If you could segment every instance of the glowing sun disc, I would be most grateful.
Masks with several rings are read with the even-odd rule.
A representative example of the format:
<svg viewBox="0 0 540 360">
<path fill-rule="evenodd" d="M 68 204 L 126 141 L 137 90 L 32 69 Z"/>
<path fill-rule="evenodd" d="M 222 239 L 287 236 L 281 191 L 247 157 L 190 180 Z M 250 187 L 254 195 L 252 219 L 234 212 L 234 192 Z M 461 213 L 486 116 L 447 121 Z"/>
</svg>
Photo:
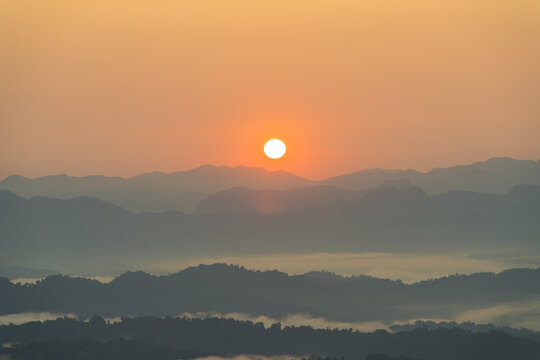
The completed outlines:
<svg viewBox="0 0 540 360">
<path fill-rule="evenodd" d="M 272 139 L 268 141 L 267 141 L 265 145 L 264 146 L 264 152 L 266 156 L 272 159 L 278 159 L 282 157 L 286 152 L 286 147 L 283 141 L 282 141 L 278 139 Z"/>
</svg>

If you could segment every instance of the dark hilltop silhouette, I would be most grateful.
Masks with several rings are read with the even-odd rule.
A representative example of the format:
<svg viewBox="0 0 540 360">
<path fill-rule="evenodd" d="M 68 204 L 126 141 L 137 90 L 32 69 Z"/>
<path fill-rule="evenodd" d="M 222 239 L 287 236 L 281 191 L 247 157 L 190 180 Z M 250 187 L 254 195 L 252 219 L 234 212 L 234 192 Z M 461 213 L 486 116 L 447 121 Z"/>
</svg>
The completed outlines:
<svg viewBox="0 0 540 360">
<path fill-rule="evenodd" d="M 278 319 L 288 315 L 302 314 L 337 321 L 371 322 L 376 321 L 387 323 L 425 318 L 451 318 L 465 311 L 492 307 L 498 304 L 514 303 L 517 317 L 520 302 L 526 307 L 537 303 L 540 295 L 540 269 L 515 269 L 497 273 L 479 273 L 468 275 L 455 275 L 408 284 L 402 282 L 365 276 L 344 277 L 315 272 L 293 276 L 277 271 L 252 271 L 241 267 L 222 264 L 193 266 L 175 274 L 156 276 L 141 272 L 126 272 L 106 284 L 92 279 L 55 275 L 50 276 L 34 284 L 13 284 L 7 279 L 0 279 L 0 314 L 35 312 L 67 313 L 88 316 L 95 314 L 108 317 L 155 315 L 153 316 L 173 316 L 183 313 L 206 313 L 211 314 L 244 313 L 253 316 L 263 315 Z"/>
<path fill-rule="evenodd" d="M 21 359 L 66 359 L 65 354 L 74 354 L 69 359 L 132 359 L 126 356 L 132 355 L 136 359 L 143 359 L 142 355 L 160 359 L 175 359 L 180 356 L 185 359 L 191 359 L 204 353 L 224 357 L 246 354 L 275 355 L 299 358 L 312 354 L 308 360 L 336 360 L 343 359 L 368 360 L 410 360 L 414 359 L 437 360 L 506 360 L 510 359 L 537 360 L 540 353 L 540 342 L 508 334 L 500 331 L 478 332 L 443 328 L 432 330 L 426 328 L 392 333 L 382 330 L 366 333 L 349 330 L 314 329 L 310 327 L 282 327 L 278 322 L 267 329 L 260 323 L 213 318 L 205 319 L 163 318 L 125 318 L 117 322 L 109 323 L 99 317 L 93 317 L 88 321 L 61 318 L 53 321 L 27 323 L 22 325 L 0 326 L 0 342 L 20 344 L 1 351 Z M 320 359 L 321 355 L 333 359 Z"/>
</svg>

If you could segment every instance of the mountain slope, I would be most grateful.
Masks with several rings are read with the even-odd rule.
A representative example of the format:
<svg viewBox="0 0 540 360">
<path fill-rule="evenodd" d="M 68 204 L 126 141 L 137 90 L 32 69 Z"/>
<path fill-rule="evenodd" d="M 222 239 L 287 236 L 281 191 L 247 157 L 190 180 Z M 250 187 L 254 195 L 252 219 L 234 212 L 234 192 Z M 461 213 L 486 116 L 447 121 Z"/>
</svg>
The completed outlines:
<svg viewBox="0 0 540 360">
<path fill-rule="evenodd" d="M 104 271 L 132 267 L 139 262 L 149 263 L 171 259 L 250 254 L 327 252 L 445 252 L 484 251 L 487 247 L 492 251 L 507 251 L 513 249 L 535 253 L 539 251 L 540 219 L 540 192 L 533 186 L 519 190 L 523 193 L 517 198 L 514 192 L 504 196 L 461 192 L 453 192 L 438 196 L 429 196 L 419 188 L 401 189 L 392 188 L 375 190 L 354 201 L 341 200 L 323 208 L 313 208 L 277 214 L 246 213 L 189 215 L 177 212 L 135 214 L 111 204 L 85 197 L 69 200 L 62 200 L 40 197 L 27 200 L 6 191 L 0 191 L 0 260 L 7 265 L 50 267 L 53 263 L 55 269 L 61 271 L 84 271 L 98 267 Z"/>
<path fill-rule="evenodd" d="M 0 181 L 0 189 L 5 189 L 27 198 L 35 196 L 46 196 L 66 199 L 81 196 L 89 196 L 118 205 L 135 212 L 147 211 L 160 212 L 168 211 L 197 212 L 215 212 L 218 208 L 226 212 L 260 211 L 259 202 L 265 203 L 274 202 L 288 211 L 318 204 L 323 205 L 328 203 L 324 194 L 314 194 L 313 203 L 305 198 L 309 192 L 324 188 L 329 195 L 333 190 L 328 189 L 337 187 L 351 191 L 351 197 L 345 200 L 353 200 L 357 198 L 355 191 L 365 191 L 369 188 L 386 187 L 403 187 L 418 186 L 429 194 L 441 194 L 450 191 L 472 191 L 482 193 L 505 194 L 515 186 L 523 184 L 540 185 L 540 161 L 518 160 L 507 158 L 494 158 L 483 162 L 443 169 L 438 168 L 426 173 L 422 173 L 414 170 L 397 170 L 369 169 L 320 181 L 312 181 L 284 171 L 269 171 L 262 168 L 238 166 L 234 167 L 205 165 L 191 170 L 172 173 L 146 173 L 131 178 L 107 177 L 99 175 L 82 177 L 73 177 L 65 175 L 57 175 L 31 179 L 15 175 Z M 295 196 L 297 200 L 287 199 L 281 191 L 247 194 L 236 189 L 228 194 L 213 195 L 233 188 L 245 188 L 253 190 L 285 190 L 307 188 Z M 223 201 L 231 206 L 213 205 L 209 204 Z M 334 195 L 335 199 L 341 199 L 345 193 Z M 199 204 L 210 195 L 207 201 L 198 209 Z M 235 200 L 233 195 L 235 191 L 239 199 Z M 270 211 L 263 206 L 261 210 Z"/>
<path fill-rule="evenodd" d="M 430 194 L 439 194 L 454 190 L 469 191 L 484 193 L 504 194 L 510 191 L 515 185 L 528 184 L 540 185 L 540 161 L 526 160 L 517 160 L 509 158 L 492 158 L 486 161 L 465 165 L 454 166 L 447 168 L 436 168 L 428 172 L 423 173 L 413 170 L 395 170 L 373 169 L 360 171 L 350 174 L 334 177 L 323 181 L 324 184 L 355 190 L 379 186 L 386 180 L 393 180 L 403 178 L 408 179 L 417 186 L 421 187 L 425 191 Z"/>
<path fill-rule="evenodd" d="M 320 185 L 321 186 L 306 187 L 297 189 L 283 190 L 254 190 L 246 188 L 234 188 L 216 193 L 209 196 L 199 203 L 198 207 L 194 212 L 195 214 L 256 212 L 265 213 L 279 213 L 292 211 L 306 208 L 323 207 L 339 200 L 355 200 L 366 194 L 370 190 L 352 191 L 336 187 Z"/>
<path fill-rule="evenodd" d="M 193 211 L 199 203 L 203 199 L 209 194 L 234 187 L 248 187 L 254 189 L 285 189 L 309 185 L 310 181 L 284 171 L 269 171 L 262 168 L 248 167 L 218 167 L 206 165 L 188 171 L 169 173 L 148 173 L 139 175 L 132 178 L 106 177 L 101 175 L 81 177 L 73 177 L 65 175 L 48 176 L 32 179 L 14 175 L 0 181 L 0 189 L 5 189 L 27 198 L 35 196 L 45 196 L 66 199 L 79 196 L 90 196 L 119 205 L 136 212 L 143 211 L 155 211 L 160 212 L 174 210 L 189 212 Z"/>
</svg>

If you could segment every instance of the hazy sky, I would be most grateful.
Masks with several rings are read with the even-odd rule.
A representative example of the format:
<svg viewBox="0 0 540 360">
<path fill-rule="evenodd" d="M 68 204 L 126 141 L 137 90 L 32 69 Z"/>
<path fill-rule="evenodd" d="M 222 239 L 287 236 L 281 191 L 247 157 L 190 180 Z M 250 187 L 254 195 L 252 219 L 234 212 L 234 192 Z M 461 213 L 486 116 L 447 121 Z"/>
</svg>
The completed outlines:
<svg viewBox="0 0 540 360">
<path fill-rule="evenodd" d="M 353 0 L 349 1 L 283 0 L 170 0 L 36 1 L 0 0 L 0 178 L 15 173 L 31 176 L 59 173 L 82 175 L 97 173 L 128 176 L 147 171 L 178 171 L 203 164 L 264 166 L 271 169 L 282 168 L 309 177 L 318 178 L 369 167 L 426 169 L 481 160 L 496 156 L 536 159 L 540 158 L 540 0 Z M 265 140 L 278 136 L 289 145 L 286 157 L 278 161 L 265 159 L 262 149 Z"/>
</svg>

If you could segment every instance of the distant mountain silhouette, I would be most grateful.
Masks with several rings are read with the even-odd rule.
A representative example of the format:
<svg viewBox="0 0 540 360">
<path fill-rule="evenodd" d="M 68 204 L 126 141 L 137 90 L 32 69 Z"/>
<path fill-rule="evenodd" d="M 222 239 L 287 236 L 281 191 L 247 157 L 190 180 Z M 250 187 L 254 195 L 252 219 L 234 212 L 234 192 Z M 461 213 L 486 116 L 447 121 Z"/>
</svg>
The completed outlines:
<svg viewBox="0 0 540 360">
<path fill-rule="evenodd" d="M 32 179 L 14 175 L 0 181 L 0 189 L 9 190 L 23 197 L 44 196 L 65 199 L 81 196 L 89 196 L 118 205 L 135 212 L 150 211 L 154 212 L 179 211 L 190 213 L 196 209 L 200 212 L 214 212 L 219 208 L 227 212 L 236 212 L 251 211 L 261 208 L 260 201 L 279 204 L 287 211 L 298 209 L 312 204 L 324 204 L 332 192 L 329 187 L 350 190 L 352 197 L 345 200 L 355 200 L 357 191 L 381 187 L 401 188 L 415 185 L 432 195 L 454 191 L 472 191 L 482 193 L 505 194 L 515 186 L 523 184 L 540 185 L 540 161 L 524 160 L 516 160 L 508 158 L 493 158 L 486 161 L 467 165 L 455 166 L 443 169 L 437 168 L 425 173 L 412 170 L 400 170 L 368 169 L 319 181 L 309 180 L 284 171 L 269 171 L 262 168 L 241 166 L 235 167 L 205 165 L 191 170 L 171 173 L 145 173 L 131 178 L 109 177 L 99 175 L 80 177 L 61 175 L 48 176 Z M 272 192 L 247 194 L 236 189 L 228 193 L 216 194 L 234 188 L 244 188 L 252 190 L 288 190 L 302 188 L 308 188 L 295 195 L 290 201 L 285 201 L 283 193 L 278 191 Z M 313 189 L 327 189 L 325 194 L 313 194 L 312 203 L 305 198 Z M 342 194 L 335 193 L 333 197 L 341 199 Z M 233 203 L 234 193 L 240 198 Z M 209 195 L 208 201 L 201 203 Z M 224 201 L 221 206 L 216 203 Z M 223 206 L 227 203 L 232 206 Z"/>
<path fill-rule="evenodd" d="M 495 195 L 456 191 L 431 197 L 418 188 L 401 189 L 391 188 L 374 190 L 354 201 L 340 200 L 322 208 L 312 208 L 277 214 L 250 213 L 189 215 L 177 212 L 135 214 L 120 207 L 89 197 L 61 200 L 38 196 L 28 200 L 5 190 L 0 190 L 0 259 L 5 264 L 38 267 L 50 267 L 52 263 L 57 271 L 86 271 L 99 260 L 103 271 L 119 269 L 103 266 L 122 260 L 123 268 L 130 267 L 138 261 L 163 261 L 164 256 L 188 259 L 202 256 L 276 253 L 394 251 L 414 252 L 479 251 L 488 247 L 493 251 L 515 248 L 534 253 L 540 251 L 540 245 L 537 240 L 540 235 L 540 192 L 536 186 L 520 186 L 506 195 Z"/>
<path fill-rule="evenodd" d="M 32 179 L 15 175 L 7 178 L 0 182 L 0 189 L 6 189 L 24 197 L 43 196 L 66 199 L 83 195 L 93 197 L 122 206 L 132 211 L 155 211 L 160 212 L 172 210 L 187 212 L 193 211 L 199 203 L 203 199 L 209 194 L 235 187 L 247 187 L 253 189 L 288 189 L 310 185 L 310 181 L 284 171 L 269 171 L 262 168 L 241 166 L 235 167 L 205 165 L 188 171 L 169 173 L 158 172 L 141 174 L 132 178 L 106 177 L 101 175 L 80 177 L 73 177 L 65 175 L 48 176 Z"/>
<path fill-rule="evenodd" d="M 126 272 L 109 283 L 102 283 L 96 280 L 56 275 L 49 276 L 36 284 L 17 285 L 0 278 L 0 315 L 27 312 L 53 312 L 114 317 L 130 315 L 151 315 L 164 316 L 185 313 L 246 313 L 254 316 L 263 315 L 278 318 L 288 315 L 300 314 L 340 321 L 406 321 L 410 319 L 452 317 L 462 312 L 512 301 L 535 300 L 540 294 L 540 269 L 515 269 L 497 273 L 480 273 L 469 275 L 454 275 L 410 284 L 366 276 L 343 277 L 337 276 L 321 276 L 313 273 L 292 276 L 276 271 L 252 271 L 241 267 L 222 264 L 193 266 L 177 273 L 163 276 L 155 276 L 142 272 Z M 529 320 L 538 315 L 532 311 Z"/>
<path fill-rule="evenodd" d="M 355 190 L 379 186 L 388 180 L 403 179 L 408 179 L 417 186 L 421 187 L 425 191 L 430 194 L 439 194 L 454 190 L 479 192 L 484 193 L 504 194 L 510 191 L 515 185 L 528 184 L 540 185 L 540 161 L 526 160 L 517 160 L 509 158 L 492 158 L 486 161 L 474 163 L 470 165 L 462 165 L 445 168 L 437 168 L 425 173 L 414 170 L 395 170 L 373 169 L 359 171 L 354 173 L 335 177 L 324 180 L 324 184 Z"/>
<path fill-rule="evenodd" d="M 369 189 L 357 191 L 353 191 L 331 186 L 321 186 L 306 187 L 297 189 L 283 190 L 254 190 L 246 188 L 234 188 L 222 191 L 209 196 L 201 202 L 194 213 L 198 214 L 219 213 L 236 213 L 249 212 L 276 213 L 287 212 L 306 208 L 323 207 L 339 200 L 356 200 L 371 190 Z"/>
<path fill-rule="evenodd" d="M 252 167 L 240 166 L 234 167 L 222 166 L 218 167 L 209 165 L 205 165 L 188 171 L 169 173 L 148 173 L 142 174 L 130 179 L 139 185 L 144 184 L 148 186 L 158 186 L 162 188 L 180 189 L 210 193 L 216 192 L 234 187 L 245 187 L 253 189 L 287 189 L 309 185 L 310 181 L 301 177 L 282 170 L 276 171 L 271 171 L 258 167 Z"/>
</svg>

